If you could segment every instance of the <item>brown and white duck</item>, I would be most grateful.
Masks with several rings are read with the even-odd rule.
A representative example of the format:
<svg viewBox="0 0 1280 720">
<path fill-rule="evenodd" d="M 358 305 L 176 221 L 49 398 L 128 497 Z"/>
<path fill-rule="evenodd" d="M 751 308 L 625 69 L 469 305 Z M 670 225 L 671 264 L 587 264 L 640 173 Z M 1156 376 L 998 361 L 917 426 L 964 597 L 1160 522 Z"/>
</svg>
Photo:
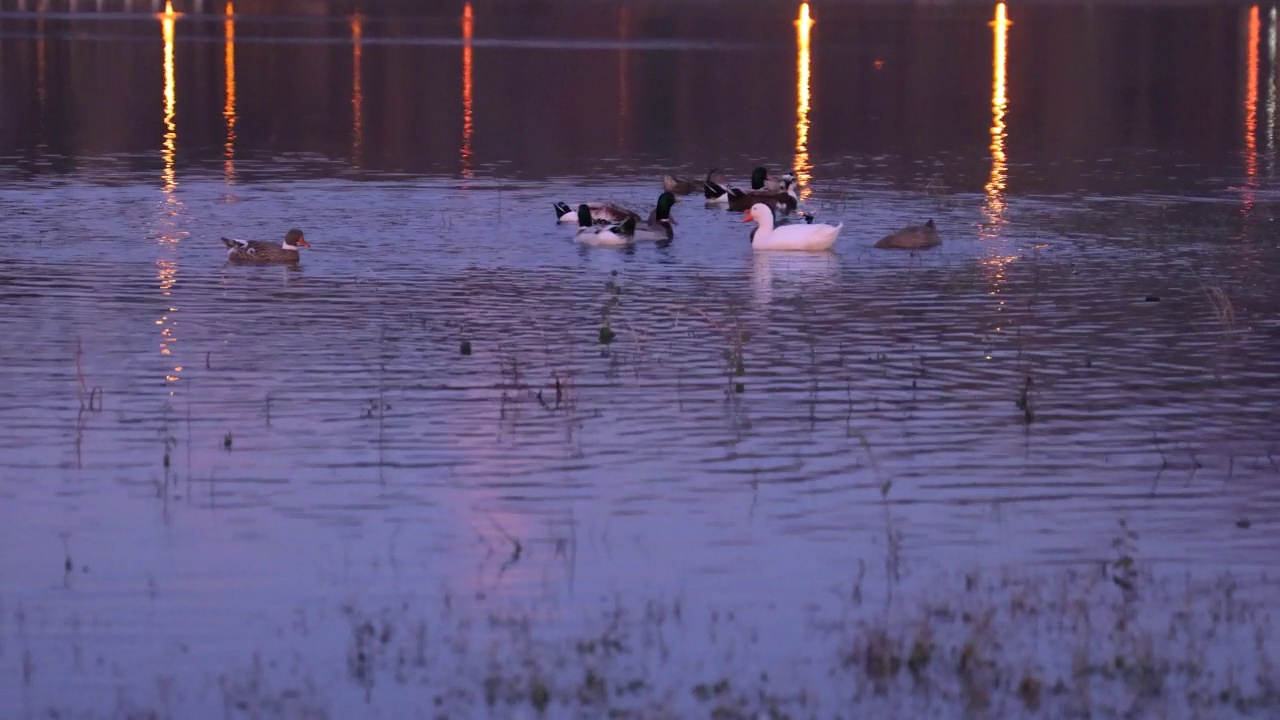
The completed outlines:
<svg viewBox="0 0 1280 720">
<path fill-rule="evenodd" d="M 674 195 L 684 195 L 693 194 L 703 189 L 703 182 L 687 178 L 670 175 L 663 175 L 663 187 L 665 191 Z"/>
<path fill-rule="evenodd" d="M 633 219 L 637 222 L 641 221 L 640 214 L 616 204 L 600 202 L 580 203 L 587 206 L 594 222 L 599 223 L 612 224 L 624 222 L 628 219 Z M 558 223 L 579 223 L 579 212 L 566 203 L 556 202 L 555 207 Z"/>
<path fill-rule="evenodd" d="M 299 247 L 310 247 L 301 230 L 293 227 L 286 234 L 282 243 L 256 240 L 243 240 L 225 237 L 221 238 L 227 247 L 227 261 L 238 263 L 297 263 L 300 259 Z"/>
<path fill-rule="evenodd" d="M 769 177 L 766 167 L 760 166 L 753 170 L 750 183 L 750 190 L 745 192 L 755 193 L 763 195 L 775 195 L 793 190 L 796 180 L 794 173 L 785 174 L 779 177 Z M 716 170 L 712 169 L 703 184 L 705 198 L 709 204 L 717 203 L 726 205 L 731 189 L 713 180 L 712 175 Z"/>
<path fill-rule="evenodd" d="M 771 182 L 765 167 L 757 167 L 753 172 L 751 181 L 752 189 L 748 191 L 735 188 L 726 188 L 713 180 L 710 172 L 704 184 L 704 193 L 708 205 L 722 205 L 733 211 L 746 211 L 756 204 L 765 204 L 771 209 L 778 209 L 785 213 L 793 212 L 799 203 L 793 175 L 786 175 Z"/>
<path fill-rule="evenodd" d="M 933 220 L 929 219 L 924 225 L 914 225 L 903 228 L 885 236 L 875 243 L 874 247 L 881 249 L 903 249 L 908 250 L 927 249 L 941 245 L 941 240 Z"/>
</svg>

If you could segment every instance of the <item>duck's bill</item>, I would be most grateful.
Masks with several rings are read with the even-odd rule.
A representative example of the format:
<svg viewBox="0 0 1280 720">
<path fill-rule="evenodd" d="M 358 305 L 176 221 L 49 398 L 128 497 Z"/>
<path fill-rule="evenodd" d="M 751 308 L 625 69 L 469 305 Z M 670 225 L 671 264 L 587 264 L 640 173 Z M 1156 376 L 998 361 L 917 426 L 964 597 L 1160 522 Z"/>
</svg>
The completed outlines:
<svg viewBox="0 0 1280 720">
<path fill-rule="evenodd" d="M 747 222 L 751 222 L 753 219 L 752 213 L 748 209 L 745 213 L 741 221 L 745 223 Z"/>
<path fill-rule="evenodd" d="M 306 247 L 310 247 L 310 244 L 303 238 L 299 238 L 297 242 L 298 246 Z"/>
</svg>

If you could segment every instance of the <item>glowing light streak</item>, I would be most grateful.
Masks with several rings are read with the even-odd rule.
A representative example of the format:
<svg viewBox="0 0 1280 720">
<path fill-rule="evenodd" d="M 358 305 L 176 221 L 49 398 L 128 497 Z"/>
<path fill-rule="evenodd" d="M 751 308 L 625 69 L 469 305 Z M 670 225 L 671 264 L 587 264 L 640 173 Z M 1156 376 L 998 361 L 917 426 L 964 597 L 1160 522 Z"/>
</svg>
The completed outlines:
<svg viewBox="0 0 1280 720">
<path fill-rule="evenodd" d="M 467 2 L 464 6 L 462 21 L 463 52 L 462 57 L 462 92 L 463 114 L 462 142 L 460 152 L 461 175 L 468 180 L 474 175 L 472 164 L 472 139 L 474 128 L 473 108 L 472 45 L 474 17 L 471 3 Z"/>
<path fill-rule="evenodd" d="M 815 22 L 811 17 L 809 3 L 805 2 L 800 5 L 799 14 L 795 22 L 797 37 L 797 91 L 796 134 L 794 168 L 800 189 L 801 200 L 806 200 L 811 192 L 810 185 L 812 170 L 809 152 L 811 69 L 811 30 Z"/>
<path fill-rule="evenodd" d="M 173 10 L 171 0 L 166 3 L 165 13 L 160 14 L 164 47 L 163 65 L 164 79 L 164 122 L 165 130 L 162 146 L 163 169 L 162 174 L 164 191 L 171 194 L 177 187 L 175 163 L 177 131 L 175 119 L 176 113 L 176 90 L 174 56 L 175 21 L 178 16 Z"/>
<path fill-rule="evenodd" d="M 1242 212 L 1251 212 L 1255 203 L 1255 193 L 1258 177 L 1257 119 L 1259 82 L 1258 71 L 1260 36 L 1260 18 L 1258 5 L 1252 5 L 1248 13 L 1246 64 L 1246 90 L 1244 102 L 1244 133 L 1245 189 Z"/>
<path fill-rule="evenodd" d="M 224 146 L 224 172 L 226 184 L 233 182 L 237 115 L 236 106 L 236 71 L 234 3 L 228 0 L 225 8 L 224 31 L 224 52 L 225 82 L 223 115 L 226 126 L 226 138 Z"/>
<path fill-rule="evenodd" d="M 181 202 L 176 195 L 178 184 L 176 176 L 176 150 L 177 146 L 175 48 L 175 23 L 179 16 L 173 9 L 171 0 L 167 0 L 164 12 L 158 15 L 161 25 L 163 44 L 163 119 L 165 131 L 163 135 L 161 149 L 162 165 L 161 186 L 165 199 L 165 227 L 159 238 L 163 252 L 157 260 L 156 278 L 162 295 L 168 299 L 176 282 L 178 269 L 174 249 L 179 240 L 172 220 L 181 210 Z M 169 316 L 174 310 L 171 300 L 165 304 L 170 310 L 155 323 L 161 327 L 160 353 L 168 360 L 177 339 L 174 329 L 176 322 Z M 169 384 L 178 381 L 182 365 L 174 365 L 172 371 L 166 371 L 165 378 Z"/>
<path fill-rule="evenodd" d="M 1007 178 L 1007 156 L 1005 148 L 1007 138 L 1006 115 L 1008 107 L 1007 88 L 1007 50 L 1008 28 L 1012 23 L 1008 20 L 1005 2 L 995 6 L 995 15 L 991 25 L 993 29 L 993 76 L 991 101 L 992 117 L 990 149 L 992 160 L 990 175 L 984 189 L 986 198 L 985 212 L 989 226 L 997 227 L 1002 224 L 1006 208 Z"/>
</svg>

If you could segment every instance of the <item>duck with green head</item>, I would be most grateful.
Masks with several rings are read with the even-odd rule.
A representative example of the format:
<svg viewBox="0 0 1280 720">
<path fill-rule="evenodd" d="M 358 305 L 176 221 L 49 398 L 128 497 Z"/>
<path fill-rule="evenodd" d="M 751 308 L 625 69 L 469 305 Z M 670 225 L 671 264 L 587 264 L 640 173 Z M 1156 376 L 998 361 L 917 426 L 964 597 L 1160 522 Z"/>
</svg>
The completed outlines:
<svg viewBox="0 0 1280 720">
<path fill-rule="evenodd" d="M 669 192 L 664 192 L 659 197 L 655 208 L 644 222 L 635 224 L 633 236 L 635 240 L 648 240 L 660 242 L 671 242 L 674 237 L 674 219 L 670 217 L 671 210 L 675 203 L 675 196 Z"/>
</svg>

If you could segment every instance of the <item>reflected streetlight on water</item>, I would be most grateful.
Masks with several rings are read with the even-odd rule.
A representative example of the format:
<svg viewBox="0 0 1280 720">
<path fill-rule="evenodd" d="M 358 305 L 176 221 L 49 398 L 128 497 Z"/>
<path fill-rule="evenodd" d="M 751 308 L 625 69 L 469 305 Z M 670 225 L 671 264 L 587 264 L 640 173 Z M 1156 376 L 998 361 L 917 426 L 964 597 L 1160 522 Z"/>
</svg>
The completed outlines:
<svg viewBox="0 0 1280 720">
<path fill-rule="evenodd" d="M 1261 27 L 1259 5 L 1254 5 L 1249 8 L 1247 18 L 1247 47 L 1245 61 L 1246 90 L 1244 101 L 1244 150 L 1245 180 L 1242 212 L 1248 214 L 1254 209 L 1258 179 L 1257 119 L 1259 84 L 1258 70 Z"/>
<path fill-rule="evenodd" d="M 805 1 L 800 7 L 798 16 L 795 22 L 797 38 L 797 90 L 796 135 L 794 167 L 800 189 L 801 200 L 807 200 L 811 191 L 810 186 L 812 167 L 808 150 L 810 123 L 810 94 L 811 28 L 815 23 L 810 14 L 809 4 Z"/>
<path fill-rule="evenodd" d="M 161 188 L 164 195 L 164 205 L 158 235 L 161 248 L 156 263 L 159 289 L 166 302 L 167 311 L 155 322 L 161 329 L 160 351 L 166 362 L 165 378 L 167 383 L 176 383 L 182 370 L 182 365 L 172 364 L 172 346 L 177 340 L 172 316 L 178 309 L 172 305 L 171 295 L 177 276 L 176 245 L 179 241 L 174 219 L 181 211 L 181 201 L 177 198 L 176 157 L 177 128 L 176 123 L 176 83 L 174 55 L 175 27 L 179 14 L 174 11 L 170 0 L 159 15 L 163 42 L 163 68 L 164 72 L 163 109 L 164 131 L 161 148 L 162 167 Z"/>
<path fill-rule="evenodd" d="M 173 9 L 171 1 L 166 3 L 165 11 L 159 15 L 164 45 L 163 69 L 164 73 L 164 122 L 165 130 L 162 146 L 163 174 L 163 191 L 171 197 L 177 186 L 175 164 L 177 131 L 175 122 L 176 106 L 176 89 L 174 59 L 175 22 L 178 16 Z"/>
<path fill-rule="evenodd" d="M 228 0 L 225 7 L 224 32 L 224 66 L 225 82 L 223 114 L 226 126 L 226 140 L 224 146 L 224 177 L 226 184 L 232 184 L 234 177 L 234 157 L 235 131 L 237 118 L 236 109 L 235 25 L 233 1 Z"/>
<path fill-rule="evenodd" d="M 993 235 L 1003 222 L 1006 209 L 1007 171 L 1007 157 L 1005 149 L 1007 135 L 1005 118 L 1008 106 L 1006 90 L 1007 76 L 1007 48 L 1008 28 L 1012 23 L 1008 20 L 1005 2 L 995 6 L 995 16 L 990 24 L 993 29 L 993 75 L 991 101 L 992 121 L 990 132 L 991 171 L 985 187 L 985 214 L 987 218 L 987 231 Z"/>
<path fill-rule="evenodd" d="M 984 213 L 987 219 L 981 234 L 986 238 L 996 238 L 1003 223 L 1007 207 L 1007 156 L 1005 147 L 1007 138 L 1006 117 L 1008 108 L 1007 85 L 1007 51 L 1008 29 L 1012 22 L 1008 19 L 1006 3 L 998 3 L 990 25 L 993 29 L 993 47 L 991 101 L 992 122 L 990 132 L 991 169 L 984 191 L 985 198 Z M 997 298 L 999 312 L 1004 309 L 1005 302 L 1000 296 L 1002 287 L 1007 281 L 1007 267 L 1017 256 L 996 251 L 982 260 L 992 287 L 988 294 Z M 1002 327 L 998 319 L 992 332 L 1001 333 Z M 984 356 L 988 361 L 993 357 L 988 351 Z"/>
<path fill-rule="evenodd" d="M 472 85 L 472 62 L 473 12 L 471 3 L 467 2 L 464 6 L 462 21 L 463 52 L 462 57 L 462 94 L 463 116 L 462 141 L 460 152 L 461 175 L 465 179 L 473 178 L 472 153 L 473 116 Z"/>
</svg>

